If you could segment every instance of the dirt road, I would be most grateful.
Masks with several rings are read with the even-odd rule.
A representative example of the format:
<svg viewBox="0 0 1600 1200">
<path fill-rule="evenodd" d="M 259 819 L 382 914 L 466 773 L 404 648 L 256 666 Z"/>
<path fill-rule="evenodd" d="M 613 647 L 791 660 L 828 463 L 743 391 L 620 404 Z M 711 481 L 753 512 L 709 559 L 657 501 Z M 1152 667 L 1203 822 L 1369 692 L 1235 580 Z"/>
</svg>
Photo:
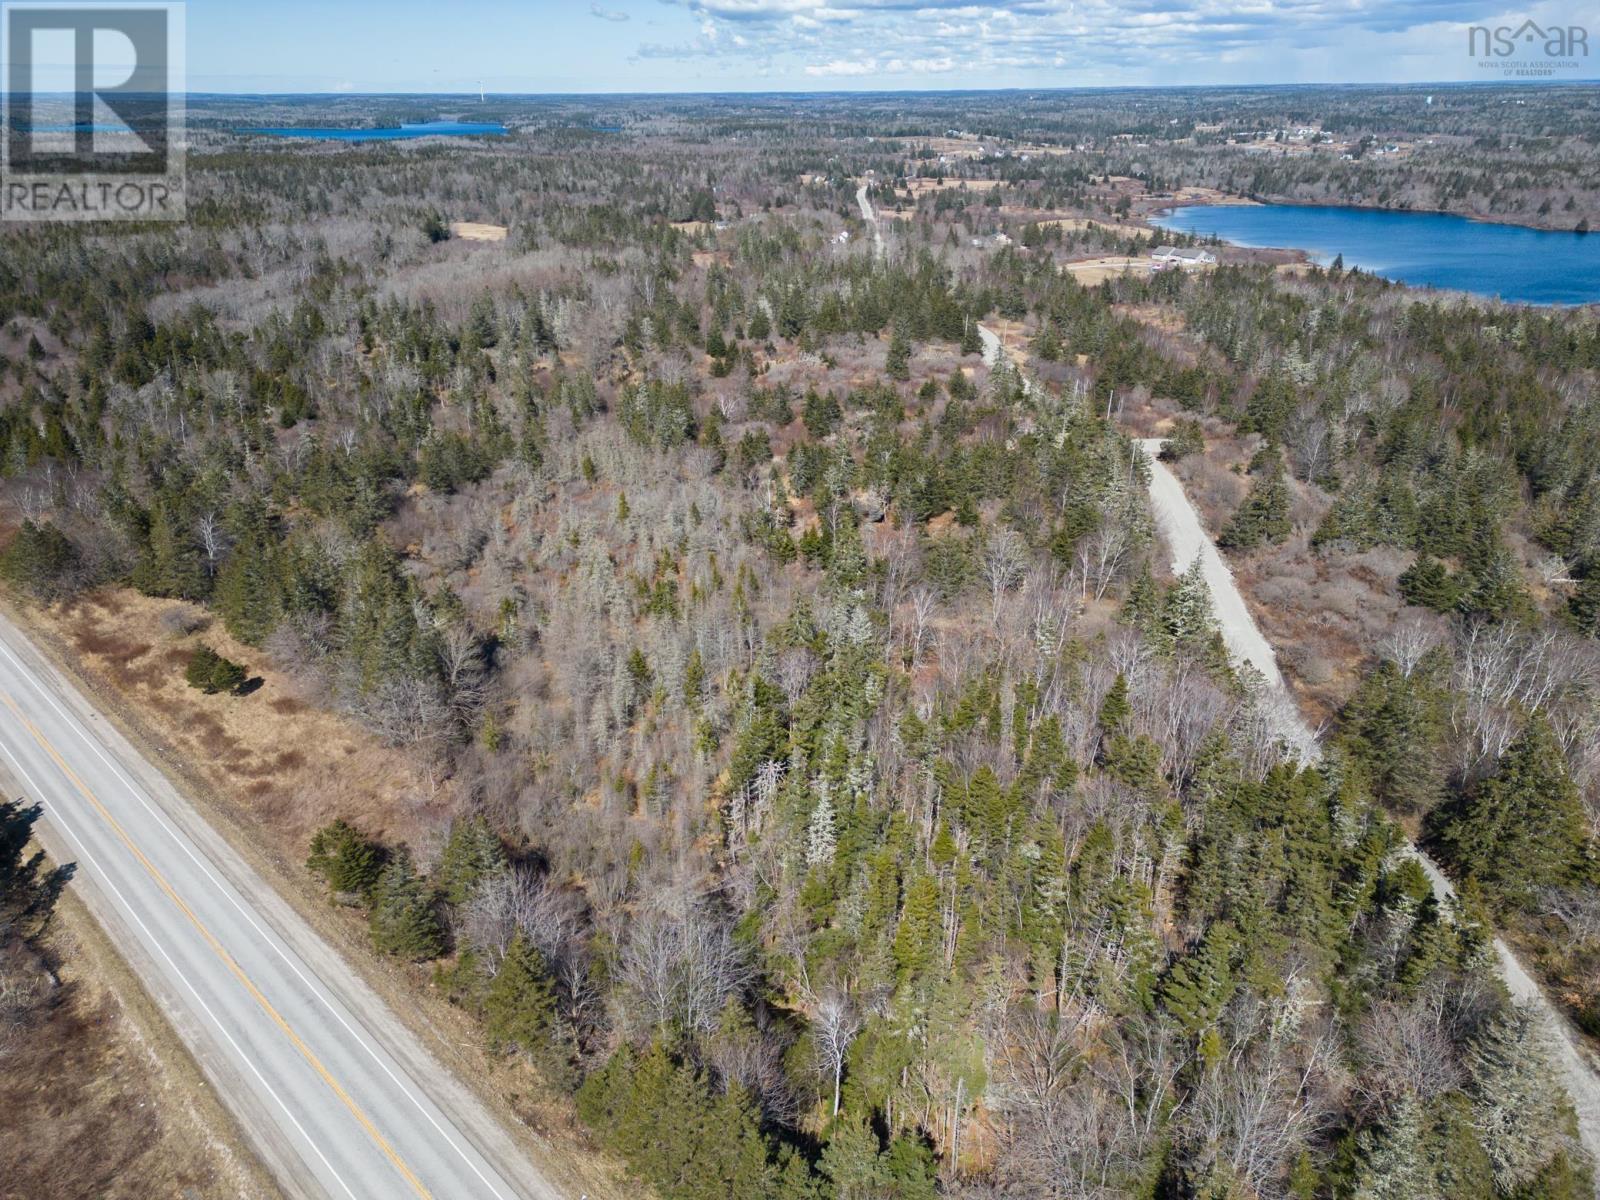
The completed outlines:
<svg viewBox="0 0 1600 1200">
<path fill-rule="evenodd" d="M 1171 552 L 1174 572 L 1186 569 L 1198 554 L 1226 645 L 1236 661 L 1250 662 L 1266 679 L 1280 701 L 1275 707 L 1285 740 L 1299 752 L 1303 762 L 1314 762 L 1321 757 L 1316 737 L 1300 716 L 1278 668 L 1275 653 L 1250 614 L 1229 568 L 1212 542 L 1176 476 L 1156 456 L 1165 439 L 1144 439 L 1139 443 L 1151 460 L 1151 498 L 1158 527 Z M 1550 1034 L 1551 1049 L 1577 1113 L 1581 1142 L 1600 1165 L 1600 1077 L 1585 1054 L 1575 1032 L 1501 938 L 1493 942 L 1502 980 L 1512 997 L 1540 1014 Z M 1408 843 L 1405 851 L 1418 859 L 1431 882 L 1435 896 L 1442 902 L 1454 897 L 1453 885 L 1427 856 Z"/>
</svg>

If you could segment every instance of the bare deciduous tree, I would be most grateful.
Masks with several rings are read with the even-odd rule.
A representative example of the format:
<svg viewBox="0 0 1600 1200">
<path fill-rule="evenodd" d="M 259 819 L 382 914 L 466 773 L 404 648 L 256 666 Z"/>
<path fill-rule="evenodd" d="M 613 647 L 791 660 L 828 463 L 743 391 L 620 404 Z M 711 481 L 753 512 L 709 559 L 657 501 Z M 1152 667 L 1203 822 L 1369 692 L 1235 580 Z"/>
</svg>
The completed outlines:
<svg viewBox="0 0 1600 1200">
<path fill-rule="evenodd" d="M 837 1116 L 840 1106 L 843 1071 L 849 1047 L 862 1027 L 862 1020 L 849 995 L 829 990 L 817 1001 L 811 1024 L 812 1036 L 820 1066 L 833 1082 L 832 1115 Z"/>
</svg>

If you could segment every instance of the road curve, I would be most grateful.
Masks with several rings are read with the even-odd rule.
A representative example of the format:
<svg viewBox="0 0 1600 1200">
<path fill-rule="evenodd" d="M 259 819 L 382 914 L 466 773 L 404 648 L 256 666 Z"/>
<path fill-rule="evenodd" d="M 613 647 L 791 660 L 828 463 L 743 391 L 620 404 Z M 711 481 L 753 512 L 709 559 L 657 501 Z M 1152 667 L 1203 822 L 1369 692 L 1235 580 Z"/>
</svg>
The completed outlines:
<svg viewBox="0 0 1600 1200">
<path fill-rule="evenodd" d="M 12 623 L 0 616 L 0 768 L 21 795 L 44 805 L 39 837 L 58 860 L 77 862 L 74 886 L 162 1006 L 286 1194 L 322 1200 L 557 1200 L 557 1191 L 530 1166 L 494 1118 L 430 1056 L 369 988 L 30 643 Z"/>
</svg>

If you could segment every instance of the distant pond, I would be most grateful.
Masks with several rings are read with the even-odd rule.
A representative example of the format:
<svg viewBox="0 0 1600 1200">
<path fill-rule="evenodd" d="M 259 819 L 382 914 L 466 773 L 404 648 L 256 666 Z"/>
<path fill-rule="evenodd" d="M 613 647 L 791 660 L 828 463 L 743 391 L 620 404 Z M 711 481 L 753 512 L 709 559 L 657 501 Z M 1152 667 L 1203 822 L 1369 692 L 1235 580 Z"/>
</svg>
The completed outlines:
<svg viewBox="0 0 1600 1200">
<path fill-rule="evenodd" d="M 1341 254 L 1345 265 L 1409 285 L 1464 291 L 1513 302 L 1543 305 L 1600 304 L 1600 233 L 1554 232 L 1476 221 L 1453 215 L 1392 211 L 1336 206 L 1266 205 L 1206 205 L 1178 207 L 1153 219 L 1158 227 L 1199 236 L 1214 236 L 1240 246 L 1300 249 L 1325 267 Z"/>
<path fill-rule="evenodd" d="M 370 128 L 260 127 L 237 129 L 236 133 L 352 142 L 398 140 L 436 136 L 504 135 L 509 132 L 503 124 L 445 121 L 403 123 L 396 127 Z"/>
</svg>

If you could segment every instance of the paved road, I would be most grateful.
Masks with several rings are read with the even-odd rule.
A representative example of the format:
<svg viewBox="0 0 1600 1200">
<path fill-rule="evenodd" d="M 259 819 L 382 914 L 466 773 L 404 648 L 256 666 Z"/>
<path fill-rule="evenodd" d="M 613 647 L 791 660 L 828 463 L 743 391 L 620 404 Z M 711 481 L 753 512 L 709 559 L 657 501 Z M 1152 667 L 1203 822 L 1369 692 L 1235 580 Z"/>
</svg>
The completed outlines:
<svg viewBox="0 0 1600 1200">
<path fill-rule="evenodd" d="M 558 1193 L 527 1164 L 502 1127 L 427 1053 L 347 966 L 27 641 L 12 624 L 0 617 L 0 769 L 20 793 L 45 805 L 39 836 L 56 857 L 78 863 L 74 885 L 152 991 L 288 1196 L 343 1200 L 556 1200 Z"/>
<path fill-rule="evenodd" d="M 1140 444 L 1151 460 L 1151 497 L 1157 525 L 1172 554 L 1174 571 L 1183 571 L 1199 554 L 1224 639 L 1234 659 L 1251 662 L 1267 679 L 1280 698 L 1277 711 L 1286 740 L 1310 763 L 1321 757 L 1316 737 L 1300 717 L 1278 669 L 1275 654 L 1249 612 L 1231 572 L 1203 528 L 1199 516 L 1175 475 L 1156 456 L 1165 439 L 1141 440 Z M 1600 1164 L 1600 1077 L 1580 1050 L 1577 1035 L 1501 938 L 1493 942 L 1503 984 L 1515 1000 L 1529 1006 L 1543 1018 L 1558 1068 L 1577 1113 L 1580 1139 L 1595 1161 Z M 1451 882 L 1425 854 L 1408 843 L 1404 851 L 1419 860 L 1441 904 L 1455 896 Z"/>
</svg>

